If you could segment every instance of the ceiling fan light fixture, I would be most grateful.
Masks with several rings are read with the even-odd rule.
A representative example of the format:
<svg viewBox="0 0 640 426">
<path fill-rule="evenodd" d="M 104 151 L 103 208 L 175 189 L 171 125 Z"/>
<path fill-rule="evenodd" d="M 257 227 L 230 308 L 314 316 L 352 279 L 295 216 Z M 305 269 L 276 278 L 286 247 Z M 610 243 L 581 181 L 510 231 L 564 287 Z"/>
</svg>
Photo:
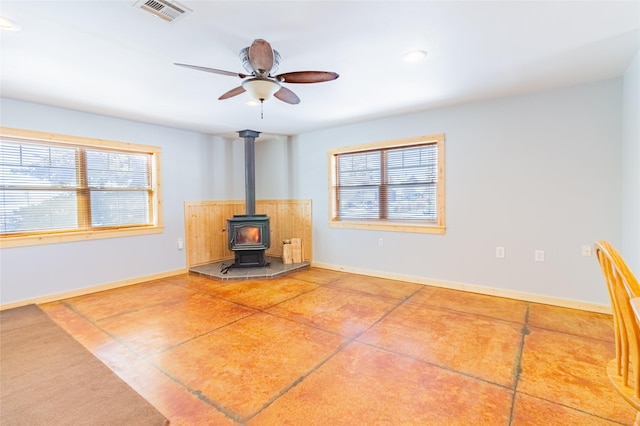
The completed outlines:
<svg viewBox="0 0 640 426">
<path fill-rule="evenodd" d="M 281 85 L 277 82 L 273 80 L 261 78 L 253 78 L 246 80 L 242 83 L 242 87 L 254 98 L 262 102 L 269 99 L 280 89 Z"/>
</svg>

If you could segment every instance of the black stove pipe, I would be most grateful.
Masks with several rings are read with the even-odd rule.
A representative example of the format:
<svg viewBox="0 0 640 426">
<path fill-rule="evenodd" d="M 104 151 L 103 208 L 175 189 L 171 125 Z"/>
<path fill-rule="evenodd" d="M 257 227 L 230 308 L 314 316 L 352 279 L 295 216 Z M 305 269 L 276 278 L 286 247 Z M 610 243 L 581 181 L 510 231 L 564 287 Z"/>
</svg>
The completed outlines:
<svg viewBox="0 0 640 426">
<path fill-rule="evenodd" d="M 245 166 L 245 188 L 246 210 L 245 214 L 251 216 L 255 215 L 255 139 L 259 136 L 260 132 L 249 130 L 238 131 L 240 137 L 244 138 Z"/>
</svg>

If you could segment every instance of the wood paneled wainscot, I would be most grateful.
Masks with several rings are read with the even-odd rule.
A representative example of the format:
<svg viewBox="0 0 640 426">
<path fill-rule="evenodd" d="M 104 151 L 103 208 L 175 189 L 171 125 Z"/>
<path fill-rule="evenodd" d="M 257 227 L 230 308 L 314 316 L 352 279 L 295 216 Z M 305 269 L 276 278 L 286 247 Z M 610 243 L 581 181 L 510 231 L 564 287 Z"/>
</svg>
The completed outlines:
<svg viewBox="0 0 640 426">
<path fill-rule="evenodd" d="M 234 255 L 228 248 L 227 219 L 236 214 L 245 214 L 245 201 L 211 201 L 185 202 L 185 244 L 188 267 L 225 260 L 233 259 Z M 267 256 L 282 257 L 282 240 L 293 238 L 301 238 L 302 252 L 303 261 L 311 261 L 312 233 L 312 225 L 311 200 L 256 200 L 256 213 L 269 215 L 270 221 L 270 234 L 271 248 L 265 252 Z"/>
</svg>

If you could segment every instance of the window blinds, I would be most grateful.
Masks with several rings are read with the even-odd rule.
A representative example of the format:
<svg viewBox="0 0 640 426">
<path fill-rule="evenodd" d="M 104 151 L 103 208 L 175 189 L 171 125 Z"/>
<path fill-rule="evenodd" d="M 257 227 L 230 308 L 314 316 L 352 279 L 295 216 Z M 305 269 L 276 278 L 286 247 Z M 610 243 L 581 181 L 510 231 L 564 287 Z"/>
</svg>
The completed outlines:
<svg viewBox="0 0 640 426">
<path fill-rule="evenodd" d="M 438 154 L 436 143 L 352 153 L 336 154 L 336 202 L 338 219 L 375 219 L 436 221 L 437 217 Z"/>
<path fill-rule="evenodd" d="M 11 234 L 50 231 L 82 230 L 108 226 L 121 226 L 147 224 L 151 222 L 152 172 L 152 154 L 121 152 L 86 147 L 41 143 L 3 138 L 0 142 L 0 234 Z"/>
</svg>

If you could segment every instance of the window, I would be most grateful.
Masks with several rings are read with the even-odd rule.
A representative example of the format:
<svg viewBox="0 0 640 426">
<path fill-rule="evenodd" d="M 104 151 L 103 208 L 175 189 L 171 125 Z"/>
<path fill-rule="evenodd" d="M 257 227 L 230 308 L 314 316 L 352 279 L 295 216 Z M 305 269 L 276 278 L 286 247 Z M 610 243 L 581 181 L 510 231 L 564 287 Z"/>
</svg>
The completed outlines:
<svg viewBox="0 0 640 426">
<path fill-rule="evenodd" d="M 395 230 L 410 232 L 441 233 L 445 232 L 444 207 L 444 134 L 406 139 L 347 147 L 329 151 L 330 177 L 330 226 L 337 227 Z"/>
<path fill-rule="evenodd" d="M 0 241 L 3 247 L 161 232 L 159 204 L 160 193 L 158 182 L 160 149 L 157 147 L 4 128 L 0 128 Z"/>
</svg>

